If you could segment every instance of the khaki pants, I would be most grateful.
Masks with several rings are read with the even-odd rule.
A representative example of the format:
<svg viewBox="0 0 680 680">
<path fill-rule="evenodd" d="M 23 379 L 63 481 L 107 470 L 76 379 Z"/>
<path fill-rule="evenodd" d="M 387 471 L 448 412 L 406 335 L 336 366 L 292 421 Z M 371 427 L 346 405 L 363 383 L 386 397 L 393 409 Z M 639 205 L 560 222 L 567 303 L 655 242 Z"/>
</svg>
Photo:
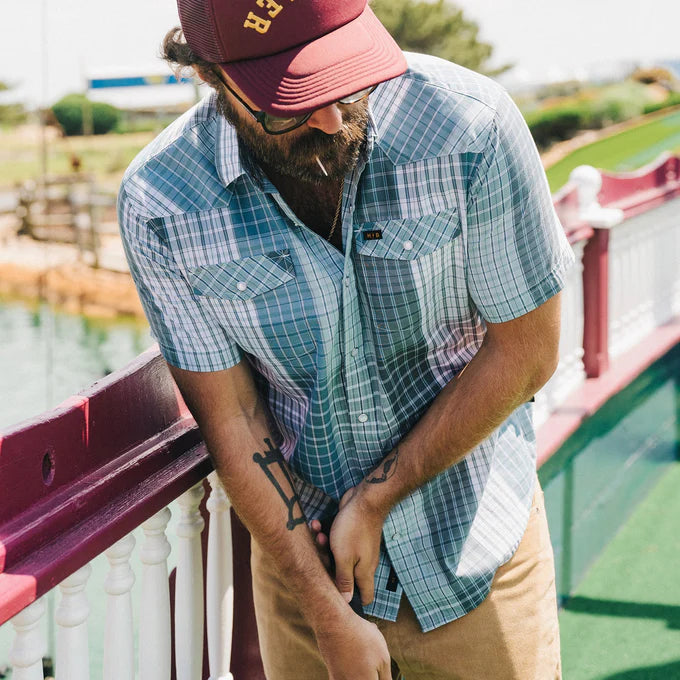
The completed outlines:
<svg viewBox="0 0 680 680">
<path fill-rule="evenodd" d="M 393 677 L 408 680 L 557 680 L 561 678 L 560 650 L 552 549 L 549 537 L 542 491 L 538 483 L 528 525 L 519 547 L 511 559 L 497 570 L 489 596 L 476 608 L 461 618 L 423 634 L 406 596 L 402 598 L 397 621 L 389 622 L 371 617 L 384 635 L 393 660 Z M 328 680 L 328 675 L 317 648 L 314 635 L 301 616 L 294 600 L 280 581 L 272 565 L 254 542 L 252 548 L 253 591 L 262 659 L 268 680 Z"/>
</svg>

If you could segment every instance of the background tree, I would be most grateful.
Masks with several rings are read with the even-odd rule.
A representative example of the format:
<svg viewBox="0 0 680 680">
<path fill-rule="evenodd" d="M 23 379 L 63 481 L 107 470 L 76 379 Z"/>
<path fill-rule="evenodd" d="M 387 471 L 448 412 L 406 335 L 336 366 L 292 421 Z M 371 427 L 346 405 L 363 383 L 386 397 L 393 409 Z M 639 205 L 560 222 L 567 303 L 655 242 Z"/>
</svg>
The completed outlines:
<svg viewBox="0 0 680 680">
<path fill-rule="evenodd" d="M 89 100 L 82 94 L 76 94 L 67 95 L 54 104 L 51 109 L 63 131 L 66 136 L 86 134 L 87 124 L 86 120 L 88 113 L 91 118 L 91 133 L 98 134 L 105 134 L 113 130 L 120 120 L 120 111 L 112 105 L 100 102 L 93 102 Z"/>
<path fill-rule="evenodd" d="M 475 22 L 465 18 L 461 9 L 446 0 L 439 0 L 432 2 L 421 0 L 373 0 L 371 7 L 401 48 L 405 50 L 435 55 L 476 71 L 491 75 L 497 75 L 509 69 L 511 64 L 492 69 L 487 66 L 493 51 L 493 46 L 478 39 L 479 27 Z"/>
<path fill-rule="evenodd" d="M 12 127 L 20 124 L 26 122 L 27 118 L 27 114 L 23 104 L 18 102 L 12 102 L 8 103 L 0 103 L 0 125 Z M 11 90 L 13 86 L 3 81 L 0 81 L 0 92 L 5 92 Z"/>
</svg>

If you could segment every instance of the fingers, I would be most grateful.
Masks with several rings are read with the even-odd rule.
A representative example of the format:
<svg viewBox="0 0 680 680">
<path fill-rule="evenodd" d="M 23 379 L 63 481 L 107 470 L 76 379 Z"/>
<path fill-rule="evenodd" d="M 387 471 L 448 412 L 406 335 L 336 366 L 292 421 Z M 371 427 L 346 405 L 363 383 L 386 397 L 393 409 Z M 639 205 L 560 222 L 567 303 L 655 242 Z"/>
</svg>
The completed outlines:
<svg viewBox="0 0 680 680">
<path fill-rule="evenodd" d="M 327 535 L 321 531 L 322 527 L 320 520 L 313 520 L 308 523 L 315 545 L 317 549 L 317 553 L 323 565 L 327 572 L 331 573 L 332 568 L 332 564 L 329 549 L 329 539 Z"/>
<path fill-rule="evenodd" d="M 372 602 L 374 598 L 374 578 L 375 570 L 377 565 L 372 567 L 363 565 L 361 561 L 359 561 L 356 566 L 354 572 L 355 581 L 361 595 L 361 599 L 362 605 L 366 606 Z"/>
<path fill-rule="evenodd" d="M 354 564 L 353 560 L 341 555 L 334 553 L 335 563 L 335 580 L 336 586 L 348 604 L 353 597 L 354 583 Z"/>
<path fill-rule="evenodd" d="M 311 520 L 308 524 L 313 536 L 313 538 L 317 546 L 324 547 L 328 546 L 328 536 L 322 532 L 322 526 L 320 520 Z"/>
</svg>

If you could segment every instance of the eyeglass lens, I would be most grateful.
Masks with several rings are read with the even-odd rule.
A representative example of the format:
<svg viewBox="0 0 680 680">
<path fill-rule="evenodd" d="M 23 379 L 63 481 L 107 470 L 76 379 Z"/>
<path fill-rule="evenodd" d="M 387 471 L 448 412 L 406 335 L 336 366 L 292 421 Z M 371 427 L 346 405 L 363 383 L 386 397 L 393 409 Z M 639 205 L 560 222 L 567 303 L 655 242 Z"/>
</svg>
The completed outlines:
<svg viewBox="0 0 680 680">
<path fill-rule="evenodd" d="M 265 130 L 275 133 L 285 132 L 294 129 L 299 126 L 309 118 L 312 114 L 305 114 L 300 116 L 290 117 L 278 117 L 265 113 L 262 120 Z M 369 95 L 378 86 L 370 86 L 339 100 L 338 103 L 345 104 L 352 104 L 357 102 Z"/>
</svg>

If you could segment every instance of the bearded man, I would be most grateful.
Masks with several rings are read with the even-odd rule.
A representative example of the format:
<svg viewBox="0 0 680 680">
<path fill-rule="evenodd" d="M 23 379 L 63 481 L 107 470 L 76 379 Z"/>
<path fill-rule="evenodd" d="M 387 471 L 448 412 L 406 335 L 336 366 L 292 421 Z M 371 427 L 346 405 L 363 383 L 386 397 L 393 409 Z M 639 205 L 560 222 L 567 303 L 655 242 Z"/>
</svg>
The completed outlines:
<svg viewBox="0 0 680 680">
<path fill-rule="evenodd" d="M 546 680 L 561 677 L 553 561 L 541 491 L 537 483 L 530 399 L 552 374 L 558 358 L 559 294 L 573 256 L 555 215 L 541 164 L 525 124 L 507 94 L 491 80 L 434 57 L 402 53 L 363 0 L 177 0 L 182 28 L 171 31 L 163 42 L 166 59 L 195 69 L 215 91 L 176 121 L 142 152 L 125 174 L 119 197 L 120 225 L 131 270 L 160 350 L 201 430 L 216 469 L 237 513 L 251 532 L 254 599 L 264 668 L 269 680 L 385 680 L 403 673 L 408 680 Z M 347 604 L 359 593 L 361 605 Z"/>
</svg>

